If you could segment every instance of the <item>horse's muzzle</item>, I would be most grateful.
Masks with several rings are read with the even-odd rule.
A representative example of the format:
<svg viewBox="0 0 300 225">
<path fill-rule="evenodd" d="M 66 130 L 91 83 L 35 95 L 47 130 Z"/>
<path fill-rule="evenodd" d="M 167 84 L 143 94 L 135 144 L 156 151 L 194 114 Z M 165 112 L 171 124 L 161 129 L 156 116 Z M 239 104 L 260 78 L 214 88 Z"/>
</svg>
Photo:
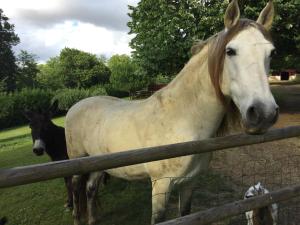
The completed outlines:
<svg viewBox="0 0 300 225">
<path fill-rule="evenodd" d="M 255 103 L 251 105 L 248 109 L 246 113 L 246 117 L 244 120 L 244 124 L 246 133 L 251 134 L 260 134 L 264 133 L 277 121 L 279 113 L 279 108 L 275 103 L 272 107 L 268 107 L 264 104 L 260 102 L 255 102 Z"/>
</svg>

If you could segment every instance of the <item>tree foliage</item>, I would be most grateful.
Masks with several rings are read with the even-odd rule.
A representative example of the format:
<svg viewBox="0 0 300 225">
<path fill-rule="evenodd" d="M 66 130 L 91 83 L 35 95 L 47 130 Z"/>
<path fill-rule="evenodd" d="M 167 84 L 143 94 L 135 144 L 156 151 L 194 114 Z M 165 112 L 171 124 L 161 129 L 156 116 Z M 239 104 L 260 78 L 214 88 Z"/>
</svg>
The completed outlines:
<svg viewBox="0 0 300 225">
<path fill-rule="evenodd" d="M 21 50 L 17 57 L 18 73 L 17 72 L 16 83 L 17 89 L 28 88 L 35 88 L 37 84 L 37 79 L 36 77 L 39 70 L 38 71 L 38 66 L 36 60 L 36 56 L 33 54 L 28 53 L 27 51 Z"/>
<path fill-rule="evenodd" d="M 104 59 L 102 56 L 98 59 L 95 55 L 81 51 L 76 49 L 68 48 L 64 48 L 58 57 L 51 58 L 45 65 L 40 65 L 39 67 L 40 71 L 37 79 L 41 86 L 50 88 L 55 90 L 62 88 L 88 88 L 92 86 L 102 84 L 106 84 L 108 81 L 109 83 L 110 71 L 104 63 Z"/>
<path fill-rule="evenodd" d="M 19 42 L 19 38 L 16 33 L 15 35 L 14 29 L 14 25 L 9 23 L 9 18 L 4 15 L 2 9 L 0 9 L 0 82 L 1 86 L 4 91 L 14 91 L 16 87 L 16 76 L 17 70 L 16 59 L 13 52 L 12 47 L 18 44 Z"/>
<path fill-rule="evenodd" d="M 222 11 L 224 2 L 215 0 L 202 2 L 198 0 L 189 0 L 185 1 L 171 0 L 141 0 L 137 7 L 129 6 L 131 20 L 128 24 L 131 34 L 137 34 L 129 44 L 134 50 L 133 55 L 147 72 L 147 74 L 154 76 L 158 74 L 163 74 L 172 76 L 178 72 L 188 60 L 189 56 L 190 48 L 195 39 L 208 37 L 220 29 Z"/>
<path fill-rule="evenodd" d="M 85 88 L 90 87 L 97 84 L 106 84 L 109 80 L 110 72 L 108 68 L 104 64 L 101 60 L 97 59 L 96 55 L 84 52 L 76 49 L 68 48 L 64 48 L 61 52 L 59 57 L 60 63 L 60 73 L 62 74 L 64 83 L 66 87 L 75 88 L 75 87 L 80 88 Z"/>
<path fill-rule="evenodd" d="M 272 65 L 272 68 L 278 70 L 283 69 L 294 68 L 300 70 L 300 32 L 299 34 L 300 26 L 300 0 L 274 0 L 275 10 L 276 15 L 274 21 L 271 31 L 274 43 L 277 50 L 277 56 L 274 57 Z M 245 6 L 240 8 L 243 9 L 243 14 L 249 18 L 256 19 L 263 8 L 266 2 L 257 0 L 242 0 L 242 5 Z"/>
<path fill-rule="evenodd" d="M 196 39 L 205 39 L 223 29 L 223 17 L 228 1 L 210 0 L 189 0 L 185 1 L 173 0 L 141 0 L 136 7 L 129 6 L 131 20 L 128 24 L 131 34 L 136 34 L 129 45 L 134 49 L 133 56 L 149 75 L 165 74 L 171 76 L 179 72 L 180 70 L 188 60 L 190 47 Z M 277 69 L 284 67 L 299 68 L 299 59 L 300 35 L 299 31 L 300 21 L 300 0 L 274 0 L 277 15 L 272 29 L 275 45 L 278 50 L 278 55 L 274 60 L 273 68 Z M 256 20 L 267 1 L 255 0 L 239 0 L 242 17 Z"/>
<path fill-rule="evenodd" d="M 59 57 L 57 56 L 58 57 L 53 57 L 48 60 L 45 64 L 41 64 L 37 66 L 39 71 L 37 75 L 37 80 L 38 84 L 41 88 L 45 88 L 53 90 L 61 89 L 65 87 L 63 83 L 63 78 L 61 74 L 60 75 L 59 64 Z"/>
<path fill-rule="evenodd" d="M 148 85 L 149 80 L 145 75 L 142 70 L 141 71 L 139 67 L 129 56 L 125 55 L 115 55 L 110 58 L 108 62 L 108 66 L 111 72 L 110 82 L 113 88 L 117 90 L 124 91 L 130 93 L 134 91 L 138 90 Z"/>
</svg>

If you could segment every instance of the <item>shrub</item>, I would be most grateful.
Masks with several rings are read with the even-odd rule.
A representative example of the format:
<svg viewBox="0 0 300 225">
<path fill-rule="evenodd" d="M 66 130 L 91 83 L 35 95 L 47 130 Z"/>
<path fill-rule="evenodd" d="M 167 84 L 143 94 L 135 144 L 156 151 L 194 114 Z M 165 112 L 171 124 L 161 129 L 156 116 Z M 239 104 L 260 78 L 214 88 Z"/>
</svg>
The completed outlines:
<svg viewBox="0 0 300 225">
<path fill-rule="evenodd" d="M 88 97 L 100 95 L 106 95 L 106 93 L 105 89 L 101 86 L 96 86 L 90 89 L 66 89 L 58 90 L 53 98 L 53 101 L 57 99 L 59 103 L 59 110 L 64 111 L 66 112 L 71 106 L 83 99 Z"/>
<path fill-rule="evenodd" d="M 5 128 L 9 126 L 10 125 L 12 120 L 12 116 L 14 105 L 13 97 L 12 96 L 7 94 L 1 93 L 0 96 L 0 126 L 1 128 Z"/>
<path fill-rule="evenodd" d="M 94 86 L 90 88 L 89 87 L 90 95 L 93 96 L 107 95 L 107 93 L 105 87 L 101 85 L 96 85 L 98 86 Z"/>
<path fill-rule="evenodd" d="M 162 75 L 164 74 L 158 74 L 153 80 L 154 83 L 157 84 L 168 84 L 173 78 L 172 76 Z"/>
<path fill-rule="evenodd" d="M 24 110 L 30 110 L 47 109 L 49 106 L 53 97 L 53 95 L 50 91 L 38 89 L 23 89 L 22 91 L 11 94 L 3 94 L 5 93 L 0 94 L 0 127 L 3 128 L 9 127 L 17 125 L 24 123 L 27 123 L 27 119 L 24 116 Z"/>
<path fill-rule="evenodd" d="M 106 86 L 105 84 L 105 89 L 108 95 L 121 98 L 126 97 L 130 96 L 129 95 L 129 92 L 125 91 L 122 91 L 117 89 L 112 86 L 114 85 L 108 84 Z"/>
<path fill-rule="evenodd" d="M 53 92 L 49 90 L 35 89 L 23 89 L 22 91 L 9 94 L 3 93 L 0 92 L 0 129 L 14 126 L 26 123 L 28 123 L 27 119 L 24 116 L 24 110 L 44 110 L 48 109 L 52 102 L 56 99 L 59 101 L 59 113 L 63 113 L 67 111 L 70 107 L 82 99 L 92 96 L 102 95 L 106 95 L 105 87 L 101 86 L 95 86 L 90 89 L 63 89 Z"/>
<path fill-rule="evenodd" d="M 57 91 L 53 99 L 54 100 L 58 100 L 59 104 L 58 108 L 63 111 L 67 111 L 70 107 L 80 100 L 85 98 L 88 97 L 89 93 L 88 95 L 89 91 L 88 90 L 80 89 L 63 89 Z"/>
</svg>

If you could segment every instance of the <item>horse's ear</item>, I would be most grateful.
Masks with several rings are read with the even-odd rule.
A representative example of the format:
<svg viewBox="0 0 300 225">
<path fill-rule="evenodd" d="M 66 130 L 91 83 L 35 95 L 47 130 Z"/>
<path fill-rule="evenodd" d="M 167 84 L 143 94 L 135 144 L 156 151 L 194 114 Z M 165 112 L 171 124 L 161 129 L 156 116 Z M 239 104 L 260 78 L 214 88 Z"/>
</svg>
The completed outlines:
<svg viewBox="0 0 300 225">
<path fill-rule="evenodd" d="M 269 0 L 269 1 L 265 7 L 261 12 L 256 22 L 262 25 L 266 30 L 270 30 L 273 22 L 274 16 L 274 7 L 273 0 Z"/>
<path fill-rule="evenodd" d="M 58 100 L 56 99 L 52 104 L 49 109 L 50 114 L 53 115 L 57 112 L 58 108 Z"/>
<path fill-rule="evenodd" d="M 240 17 L 240 12 L 237 0 L 232 0 L 228 6 L 226 10 L 224 18 L 224 22 L 225 28 L 229 29 L 236 25 Z"/>
</svg>

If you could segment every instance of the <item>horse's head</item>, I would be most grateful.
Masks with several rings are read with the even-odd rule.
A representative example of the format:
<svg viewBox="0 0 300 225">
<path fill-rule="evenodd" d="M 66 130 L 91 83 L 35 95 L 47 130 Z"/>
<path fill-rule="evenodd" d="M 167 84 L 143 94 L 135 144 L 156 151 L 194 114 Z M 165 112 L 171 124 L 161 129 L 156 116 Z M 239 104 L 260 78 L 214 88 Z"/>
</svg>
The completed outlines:
<svg viewBox="0 0 300 225">
<path fill-rule="evenodd" d="M 218 35 L 212 45 L 213 50 L 210 55 L 209 66 L 211 77 L 219 97 L 225 99 L 225 95 L 234 101 L 241 114 L 243 123 L 247 133 L 254 134 L 264 133 L 267 129 L 275 123 L 278 117 L 278 107 L 271 93 L 267 76 L 269 72 L 270 61 L 275 48 L 274 47 L 268 32 L 272 24 L 274 13 L 274 7 L 271 0 L 262 11 L 256 22 L 246 19 L 240 19 L 240 13 L 237 0 L 232 0 L 227 9 L 224 18 L 225 30 Z"/>
<path fill-rule="evenodd" d="M 44 151 L 46 150 L 46 146 L 47 132 L 49 132 L 49 127 L 51 126 L 52 122 L 51 123 L 51 118 L 53 114 L 57 109 L 58 103 L 59 102 L 55 101 L 48 110 L 44 111 L 40 110 L 36 111 L 30 111 L 32 110 L 25 111 L 25 115 L 26 117 L 29 121 L 29 125 L 31 129 L 31 133 L 33 142 L 33 151 L 37 156 L 43 155 Z"/>
</svg>

